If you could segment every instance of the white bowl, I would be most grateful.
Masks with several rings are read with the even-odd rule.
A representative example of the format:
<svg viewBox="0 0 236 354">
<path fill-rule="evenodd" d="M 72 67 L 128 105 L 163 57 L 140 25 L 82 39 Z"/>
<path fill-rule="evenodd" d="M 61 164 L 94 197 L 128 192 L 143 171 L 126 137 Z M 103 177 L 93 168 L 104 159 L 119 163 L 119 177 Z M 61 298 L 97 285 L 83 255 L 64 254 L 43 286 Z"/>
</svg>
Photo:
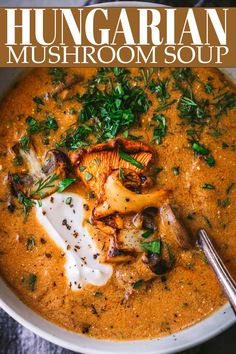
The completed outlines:
<svg viewBox="0 0 236 354">
<path fill-rule="evenodd" d="M 159 339 L 127 341 L 120 342 L 114 341 L 92 339 L 63 329 L 47 321 L 34 312 L 20 301 L 0 278 L 0 305 L 7 313 L 24 326 L 36 334 L 51 342 L 63 347 L 77 352 L 89 354 L 109 354 L 122 353 L 129 354 L 133 353 L 146 354 L 164 354 L 178 352 L 189 348 L 199 344 L 219 334 L 235 323 L 235 316 L 230 306 L 226 305 L 218 311 L 206 319 L 184 330 L 169 336 L 163 337 Z M 20 74 L 26 71 L 25 69 L 15 68 L 5 68 L 0 70 L 0 96 L 2 96 L 12 85 Z M 138 6 L 136 2 L 123 2 L 114 4 L 117 6 Z M 236 79 L 236 68 L 225 70 Z M 139 6 L 153 6 L 153 4 L 143 3 L 139 3 Z M 75 5 L 75 1 L 70 1 L 66 6 L 71 6 Z M 105 4 L 100 5 L 105 7 Z"/>
</svg>

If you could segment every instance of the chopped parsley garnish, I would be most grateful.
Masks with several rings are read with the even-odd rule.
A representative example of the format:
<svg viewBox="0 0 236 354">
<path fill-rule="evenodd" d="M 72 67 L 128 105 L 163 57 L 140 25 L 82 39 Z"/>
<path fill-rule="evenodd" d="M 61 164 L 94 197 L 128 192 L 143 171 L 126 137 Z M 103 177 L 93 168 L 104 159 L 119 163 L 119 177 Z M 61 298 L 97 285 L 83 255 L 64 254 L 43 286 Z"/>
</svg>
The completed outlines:
<svg viewBox="0 0 236 354">
<path fill-rule="evenodd" d="M 140 114 L 146 112 L 150 104 L 147 97 L 142 88 L 130 86 L 129 81 L 117 83 L 116 87 L 109 92 L 105 92 L 101 91 L 97 88 L 92 88 L 80 98 L 83 106 L 79 116 L 79 122 L 83 123 L 90 119 L 95 119 L 95 124 L 94 126 L 98 141 L 103 141 L 107 139 L 114 138 L 117 134 L 130 128 L 130 127 L 139 123 L 139 118 Z"/>
<path fill-rule="evenodd" d="M 209 218 L 204 215 L 202 215 L 202 217 L 210 229 L 211 227 L 212 229 L 212 225 L 209 219 Z"/>
<path fill-rule="evenodd" d="M 144 280 L 142 279 L 139 280 L 133 283 L 133 289 L 138 289 L 144 284 Z"/>
<path fill-rule="evenodd" d="M 193 129 L 189 129 L 187 130 L 186 131 L 187 135 L 192 136 L 196 135 L 198 133 Z"/>
<path fill-rule="evenodd" d="M 120 149 L 119 154 L 122 160 L 124 160 L 135 166 L 140 169 L 143 169 L 144 167 L 144 165 L 138 161 L 133 158 L 133 157 L 121 150 Z"/>
<path fill-rule="evenodd" d="M 195 141 L 194 143 L 193 141 L 192 147 L 195 152 L 201 155 L 208 155 L 210 152 L 210 150 L 204 146 Z"/>
<path fill-rule="evenodd" d="M 231 201 L 229 197 L 226 198 L 222 200 L 218 199 L 217 203 L 219 207 L 226 208 L 230 205 Z"/>
<path fill-rule="evenodd" d="M 204 85 L 204 89 L 207 94 L 208 94 L 212 93 L 213 89 L 213 87 L 211 83 L 207 83 Z"/>
<path fill-rule="evenodd" d="M 106 76 L 109 80 L 109 81 L 105 88 L 98 87 L 97 82 L 93 80 L 88 83 L 87 91 L 82 95 L 78 94 L 73 98 L 82 104 L 82 108 L 79 114 L 78 123 L 79 127 L 88 121 L 90 121 L 91 131 L 90 133 L 94 135 L 97 141 L 100 142 L 113 138 L 132 127 L 139 125 L 139 119 L 141 114 L 147 111 L 151 103 L 148 98 L 147 95 L 142 88 L 131 84 L 132 78 L 127 75 L 127 70 L 122 68 L 107 68 L 110 70 L 99 70 L 98 74 Z"/>
<path fill-rule="evenodd" d="M 72 201 L 72 197 L 67 197 L 65 200 L 66 205 L 70 205 Z"/>
<path fill-rule="evenodd" d="M 180 172 L 180 167 L 178 166 L 174 166 L 172 169 L 173 174 L 174 176 L 178 176 Z"/>
<path fill-rule="evenodd" d="M 73 115 L 77 113 L 76 109 L 74 108 L 70 108 L 68 112 L 69 114 Z"/>
<path fill-rule="evenodd" d="M 58 192 L 60 193 L 62 192 L 73 183 L 78 180 L 76 179 L 78 178 L 65 178 L 64 180 L 60 181 L 59 185 L 58 186 Z"/>
<path fill-rule="evenodd" d="M 174 87 L 177 89 L 181 89 L 183 88 L 183 84 L 186 84 L 191 85 L 196 78 L 191 68 L 177 68 L 172 74 L 173 77 L 175 81 L 175 83 Z"/>
<path fill-rule="evenodd" d="M 229 147 L 229 145 L 227 143 L 223 142 L 222 143 L 222 149 L 225 149 Z"/>
<path fill-rule="evenodd" d="M 162 137 L 166 136 L 167 129 L 166 122 L 166 118 L 163 116 L 165 115 L 156 115 L 151 119 L 158 123 L 158 127 L 156 127 L 154 128 L 153 137 L 153 142 L 154 140 L 156 144 L 159 145 L 162 143 Z"/>
<path fill-rule="evenodd" d="M 119 67 L 113 67 L 115 68 L 110 68 L 110 70 L 114 73 L 115 77 L 119 79 L 120 80 L 124 79 L 124 78 L 129 72 L 129 70 L 125 68 Z"/>
<path fill-rule="evenodd" d="M 215 160 L 213 156 L 211 154 L 210 150 L 208 148 L 196 141 L 192 141 L 192 148 L 194 152 L 198 155 L 203 156 L 204 161 L 211 167 L 213 167 L 215 164 Z"/>
<path fill-rule="evenodd" d="M 41 122 L 40 127 L 42 131 L 43 129 L 45 134 L 45 130 L 49 130 L 49 131 L 51 130 L 56 131 L 58 129 L 58 125 L 56 120 L 55 117 L 51 116 L 47 116 L 45 121 Z"/>
<path fill-rule="evenodd" d="M 95 297 L 99 298 L 103 296 L 103 293 L 99 291 L 96 291 L 94 295 Z"/>
<path fill-rule="evenodd" d="M 151 92 L 156 94 L 156 96 L 162 103 L 166 103 L 166 98 L 167 100 L 170 96 L 167 89 L 168 81 L 169 80 L 156 82 L 152 80 L 149 84 L 149 88 Z"/>
<path fill-rule="evenodd" d="M 20 146 L 22 150 L 27 151 L 29 150 L 30 138 L 27 136 L 23 136 L 19 141 Z"/>
<path fill-rule="evenodd" d="M 90 181 L 93 177 L 93 175 L 87 171 L 86 172 L 85 170 L 84 175 L 86 181 Z"/>
<path fill-rule="evenodd" d="M 130 139 L 134 141 L 137 141 L 143 138 L 143 136 L 135 136 L 131 134 L 130 135 L 128 130 L 127 130 L 123 133 L 123 137 L 127 139 Z"/>
<path fill-rule="evenodd" d="M 235 182 L 234 182 L 230 183 L 230 184 L 226 190 L 226 194 L 230 194 L 235 185 Z"/>
<path fill-rule="evenodd" d="M 47 136 L 49 135 L 51 130 L 55 131 L 58 129 L 58 125 L 56 120 L 53 116 L 47 115 L 45 120 L 38 122 L 34 117 L 30 116 L 27 117 L 26 122 L 28 126 L 28 133 L 31 134 L 41 133 L 45 136 Z"/>
<path fill-rule="evenodd" d="M 69 149 L 70 150 L 76 150 L 77 148 L 81 148 L 86 146 L 89 145 L 88 137 L 92 132 L 93 131 L 91 127 L 85 124 L 84 124 L 76 128 L 67 130 L 66 135 L 61 138 L 60 142 L 56 144 L 56 147 L 64 147 Z"/>
<path fill-rule="evenodd" d="M 214 136 L 212 137 L 218 138 L 222 136 L 225 132 L 225 130 L 221 129 L 213 129 L 210 133 L 209 131 L 209 135 Z"/>
<path fill-rule="evenodd" d="M 95 83 L 93 82 L 100 83 L 106 83 L 112 79 L 112 75 L 116 76 L 115 77 L 115 81 L 120 81 L 125 79 L 126 77 L 130 72 L 128 69 L 120 67 L 101 67 L 97 69 L 97 73 L 96 77 L 91 80 L 91 83 Z"/>
<path fill-rule="evenodd" d="M 144 233 L 143 232 L 141 236 L 144 238 L 148 238 L 150 236 L 154 233 L 154 229 L 150 229 L 146 230 Z"/>
<path fill-rule="evenodd" d="M 140 122 L 139 119 L 142 113 L 147 112 L 151 103 L 143 88 L 137 86 L 132 84 L 132 78 L 129 74 L 128 70 L 124 68 L 99 68 L 95 77 L 87 82 L 87 89 L 85 93 L 81 95 L 78 93 L 70 99 L 80 102 L 82 106 L 78 118 L 77 126 L 68 130 L 65 136 L 62 136 L 61 141 L 57 143 L 57 147 L 64 147 L 71 150 L 74 150 L 91 144 L 91 141 L 102 142 L 116 137 L 118 134 L 126 132 L 132 127 L 138 126 Z M 140 139 L 142 137 L 135 137 L 127 133 L 128 137 L 134 140 Z M 105 85 L 101 87 L 99 84 L 101 83 Z"/>
<path fill-rule="evenodd" d="M 184 93 L 180 99 L 178 105 L 179 114 L 181 118 L 185 119 L 186 123 L 188 124 L 195 125 L 199 125 L 201 126 L 205 124 L 209 118 L 210 117 L 208 108 L 209 104 L 209 102 L 208 101 L 203 99 L 199 101 L 196 100 L 191 90 L 185 90 Z"/>
<path fill-rule="evenodd" d="M 31 250 L 35 247 L 36 243 L 34 237 L 31 237 L 27 239 L 27 243 L 26 244 L 27 250 Z"/>
<path fill-rule="evenodd" d="M 65 82 L 65 78 L 67 74 L 64 68 L 51 67 L 53 68 L 49 68 L 48 74 L 51 75 L 52 79 L 52 83 L 55 85 L 57 85 L 59 83 L 63 83 Z"/>
<path fill-rule="evenodd" d="M 22 192 L 19 192 L 18 194 L 18 198 L 19 202 L 23 205 L 24 209 L 24 223 L 26 222 L 28 217 L 31 210 L 35 204 L 35 202 L 29 198 L 25 196 Z"/>
<path fill-rule="evenodd" d="M 233 92 L 228 92 L 224 94 L 223 94 L 215 104 L 215 106 L 217 110 L 216 117 L 218 118 L 223 114 L 227 114 L 228 110 L 233 109 L 236 105 L 236 94 Z"/>
<path fill-rule="evenodd" d="M 36 95 L 33 99 L 34 102 L 39 105 L 40 103 L 40 105 L 44 105 L 44 102 L 42 98 L 37 96 Z"/>
<path fill-rule="evenodd" d="M 28 126 L 28 132 L 29 134 L 33 134 L 39 132 L 40 128 L 39 129 L 39 125 L 37 121 L 34 117 L 30 116 L 29 115 L 26 119 L 26 122 Z"/>
<path fill-rule="evenodd" d="M 23 159 L 21 155 L 17 155 L 13 160 L 13 164 L 17 166 L 21 166 L 23 163 Z"/>
<path fill-rule="evenodd" d="M 161 252 L 161 240 L 159 239 L 157 240 L 152 241 L 148 242 L 145 242 L 141 243 L 141 247 L 148 251 L 152 253 L 160 254 Z"/>
<path fill-rule="evenodd" d="M 215 160 L 213 156 L 208 156 L 204 158 L 205 162 L 211 167 L 215 166 Z"/>
<path fill-rule="evenodd" d="M 203 189 L 213 190 L 217 188 L 213 185 L 209 183 L 204 183 L 202 186 Z"/>
<path fill-rule="evenodd" d="M 34 291 L 36 287 L 37 277 L 35 274 L 31 273 L 29 275 L 28 281 L 29 287 L 32 292 Z"/>
</svg>

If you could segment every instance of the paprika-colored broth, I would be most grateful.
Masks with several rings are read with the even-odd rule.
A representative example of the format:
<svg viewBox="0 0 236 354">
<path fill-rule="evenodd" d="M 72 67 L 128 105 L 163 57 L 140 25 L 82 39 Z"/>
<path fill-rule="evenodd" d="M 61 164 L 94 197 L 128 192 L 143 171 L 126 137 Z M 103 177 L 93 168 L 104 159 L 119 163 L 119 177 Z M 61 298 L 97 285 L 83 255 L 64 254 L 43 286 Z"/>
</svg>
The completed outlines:
<svg viewBox="0 0 236 354">
<path fill-rule="evenodd" d="M 23 302 L 46 319 L 69 330 L 99 338 L 122 340 L 158 337 L 176 332 L 205 318 L 221 307 L 226 301 L 215 277 L 200 251 L 194 244 L 197 230 L 202 227 L 206 229 L 229 270 L 236 278 L 236 240 L 235 236 L 236 222 L 236 102 L 235 89 L 218 70 L 209 68 L 177 69 L 172 68 L 149 70 L 130 69 L 130 74 L 121 71 L 73 68 L 57 69 L 40 68 L 31 71 L 2 99 L 0 111 L 0 171 L 0 275 Z M 140 141 L 150 146 L 156 153 L 155 165 L 151 167 L 156 188 L 172 191 L 171 199 L 179 219 L 188 231 L 193 246 L 176 256 L 171 267 L 147 281 L 141 278 L 132 283 L 134 292 L 128 294 L 117 280 L 117 272 L 124 268 L 128 273 L 136 263 L 132 260 L 122 263 L 112 262 L 113 274 L 104 286 L 88 285 L 77 291 L 70 288 L 65 272 L 65 254 L 54 242 L 36 217 L 34 204 L 29 209 L 9 185 L 9 174 L 29 173 L 21 156 L 14 151 L 13 146 L 19 142 L 25 147 L 30 142 L 35 146 L 38 157 L 43 157 L 48 150 L 56 147 L 70 157 L 73 151 L 114 139 L 118 136 L 134 141 Z M 97 119 L 85 115 L 86 98 L 81 95 L 95 85 L 102 91 L 106 88 L 109 98 L 120 112 L 125 93 L 120 90 L 127 90 L 127 95 L 132 95 L 132 88 L 137 86 L 141 88 L 139 107 L 130 104 L 123 116 L 123 122 L 134 114 L 136 120 L 123 126 L 119 123 L 115 130 L 112 120 L 99 128 L 103 113 L 96 111 Z M 66 190 L 81 195 L 87 200 L 86 212 L 89 214 L 97 200 L 86 185 L 78 178 Z M 73 142 L 64 140 L 68 128 L 75 129 L 80 124 L 89 126 L 92 131 Z M 151 230 L 151 238 L 143 238 L 143 243 L 161 237 L 161 226 L 157 224 L 157 230 Z M 118 90 L 115 98 L 110 94 L 111 86 Z M 127 81 L 131 87 L 124 89 Z M 98 109 L 96 101 L 91 104 Z M 71 178 L 77 174 L 72 170 Z"/>
</svg>

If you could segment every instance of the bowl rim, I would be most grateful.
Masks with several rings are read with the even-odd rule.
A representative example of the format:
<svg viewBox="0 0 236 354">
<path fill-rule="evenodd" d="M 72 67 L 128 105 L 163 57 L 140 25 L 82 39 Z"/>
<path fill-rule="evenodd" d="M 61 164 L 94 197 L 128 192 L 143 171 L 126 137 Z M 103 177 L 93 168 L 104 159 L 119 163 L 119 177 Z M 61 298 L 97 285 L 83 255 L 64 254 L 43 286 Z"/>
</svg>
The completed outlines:
<svg viewBox="0 0 236 354">
<path fill-rule="evenodd" d="M 103 340 L 84 336 L 78 333 L 72 332 L 60 327 L 57 325 L 48 321 L 35 312 L 21 301 L 0 277 L 0 288 L 5 290 L 7 294 L 5 301 L 0 296 L 0 307 L 19 323 L 35 334 L 50 342 L 62 347 L 79 353 L 88 354 L 116 354 L 124 352 L 127 354 L 136 354 L 137 350 L 143 354 L 167 354 L 176 353 L 196 346 L 218 335 L 223 332 L 231 326 L 236 323 L 236 319 L 231 307 L 228 302 L 216 312 L 195 324 L 171 335 L 159 338 L 139 340 L 120 341 L 110 340 Z M 63 336 L 77 338 L 79 343 L 72 343 L 70 339 L 64 339 Z M 14 301 L 15 306 L 9 305 L 9 302 Z M 46 329 L 43 328 L 45 324 Z"/>
<path fill-rule="evenodd" d="M 118 341 L 102 340 L 88 337 L 63 329 L 56 325 L 46 320 L 24 304 L 20 300 L 0 277 L 0 287 L 1 291 L 0 298 L 0 307 L 10 315 L 14 319 L 26 328 L 43 338 L 57 345 L 73 351 L 88 354 L 112 354 L 124 352 L 127 354 L 139 353 L 146 354 L 166 354 L 174 353 L 191 348 L 204 342 L 218 335 L 236 323 L 236 319 L 230 305 L 226 304 L 217 311 L 199 322 L 171 335 L 159 338 L 151 339 L 127 341 Z M 133 1 L 127 1 L 119 2 L 115 1 L 98 4 L 91 6 L 108 7 L 164 7 L 166 6 L 154 3 Z M 79 339 L 73 343 L 68 339 L 64 339 L 62 335 L 75 338 Z M 76 1 L 67 1 L 67 6 L 76 6 Z M 2 299 L 2 289 L 6 291 L 7 295 L 5 300 Z M 12 300 L 16 306 L 9 305 Z"/>
</svg>

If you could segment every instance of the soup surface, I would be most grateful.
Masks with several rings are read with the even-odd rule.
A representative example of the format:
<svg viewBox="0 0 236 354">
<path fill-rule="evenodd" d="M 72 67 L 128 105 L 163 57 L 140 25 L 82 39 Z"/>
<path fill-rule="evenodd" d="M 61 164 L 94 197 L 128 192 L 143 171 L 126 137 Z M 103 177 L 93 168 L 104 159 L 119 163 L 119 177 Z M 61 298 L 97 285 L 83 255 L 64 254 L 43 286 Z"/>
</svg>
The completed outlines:
<svg viewBox="0 0 236 354">
<path fill-rule="evenodd" d="M 2 101 L 0 112 L 0 166 L 1 170 L 0 197 L 0 274 L 21 300 L 45 318 L 67 329 L 94 337 L 121 340 L 157 337 L 175 332 L 208 316 L 225 303 L 225 298 L 213 274 L 195 243 L 196 233 L 199 228 L 205 228 L 233 276 L 236 277 L 236 240 L 235 236 L 236 222 L 236 101 L 235 88 L 215 69 L 180 68 L 152 69 L 78 69 L 44 68 L 31 71 L 17 83 Z M 66 208 L 71 208 L 76 226 L 64 215 Z M 71 271 L 68 253 L 77 264 L 76 272 Z M 73 245 L 63 236 L 67 232 L 73 239 Z M 76 279 L 83 266 L 89 270 Z M 54 227 L 54 236 L 43 217 Z M 88 246 L 81 245 L 83 237 L 88 241 Z M 100 274 L 94 276 L 99 266 Z"/>
</svg>

